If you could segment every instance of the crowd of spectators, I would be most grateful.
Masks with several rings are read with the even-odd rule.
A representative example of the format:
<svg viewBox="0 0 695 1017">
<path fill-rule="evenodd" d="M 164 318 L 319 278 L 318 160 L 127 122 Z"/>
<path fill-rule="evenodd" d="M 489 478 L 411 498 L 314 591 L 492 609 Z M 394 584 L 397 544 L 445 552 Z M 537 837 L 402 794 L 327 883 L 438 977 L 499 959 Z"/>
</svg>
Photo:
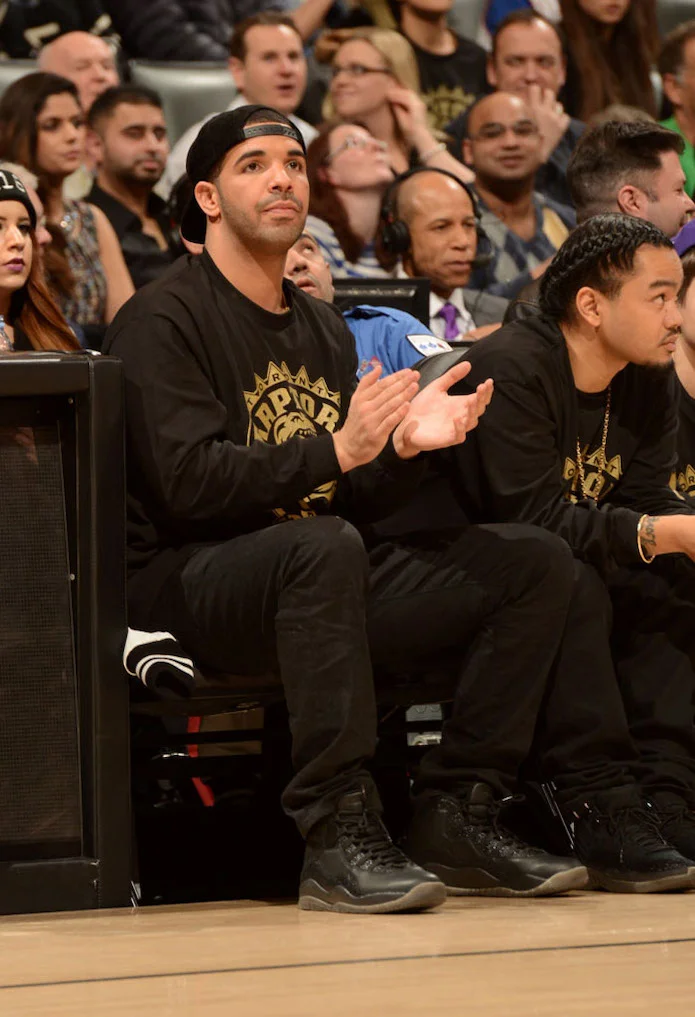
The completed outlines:
<svg viewBox="0 0 695 1017">
<path fill-rule="evenodd" d="M 226 630 L 215 597 L 238 610 L 245 665 L 282 613 L 314 611 L 345 697 L 333 696 L 325 661 L 317 663 L 298 623 L 283 621 L 286 653 L 295 663 L 282 676 L 294 724 L 296 774 L 284 804 L 308 839 L 302 906 L 337 910 L 423 908 L 441 901 L 441 885 L 389 844 L 387 833 L 371 818 L 376 794 L 361 765 L 374 746 L 360 726 L 369 713 L 373 691 L 367 658 L 385 645 L 362 625 L 364 575 L 352 571 L 355 531 L 331 512 L 351 512 L 361 497 L 392 506 L 409 494 L 423 457 L 444 480 L 462 530 L 444 555 L 390 545 L 364 568 L 392 635 L 399 628 L 391 599 L 428 592 L 426 647 L 451 613 L 464 619 L 447 649 L 459 655 L 460 687 L 441 747 L 423 765 L 408 854 L 457 893 L 488 892 L 471 877 L 476 850 L 505 894 L 553 893 L 583 885 L 618 891 L 695 888 L 695 19 L 659 40 L 655 0 L 490 3 L 477 41 L 457 34 L 449 25 L 453 0 L 302 0 L 300 3 L 232 3 L 231 0 L 61 0 L 6 4 L 0 48 L 11 59 L 36 59 L 36 68 L 8 85 L 0 97 L 0 351 L 103 349 L 124 359 L 142 575 L 159 559 L 178 578 L 146 608 L 148 583 L 138 586 L 139 627 L 167 628 L 224 671 Z M 500 831 L 498 801 L 512 790 L 539 730 L 567 822 L 576 822 L 578 859 L 553 858 Z M 227 62 L 231 96 L 226 110 L 213 109 L 177 137 L 167 122 L 166 101 L 132 78 L 129 59 Z M 425 279 L 430 286 L 427 323 L 385 306 L 334 307 L 334 280 Z M 690 632 L 658 615 L 669 649 L 635 640 L 629 623 L 651 604 L 676 602 Z M 447 362 L 448 372 L 418 393 L 412 372 L 424 357 L 468 348 L 471 367 Z M 571 701 L 581 686 L 581 633 L 596 656 L 588 662 L 594 713 Z M 359 875 L 354 908 L 337 887 L 362 849 L 374 872 Z M 294 545 L 288 525 L 273 551 L 265 538 L 271 520 L 316 521 Z M 444 814 L 459 816 L 468 855 L 447 856 Z M 288 146 L 283 183 L 262 192 L 272 153 Z M 230 580 L 252 560 L 269 588 L 249 582 L 247 599 Z M 301 663 L 310 660 L 324 683 L 314 704 L 302 685 Z M 642 327 L 659 330 L 658 356 L 628 347 Z M 452 592 L 450 574 L 471 576 L 479 601 Z M 534 674 L 534 692 L 507 709 L 517 682 Z M 346 630 L 364 670 L 349 667 L 339 631 Z M 233 363 L 222 368 L 222 336 L 234 335 Z M 266 212 L 276 232 L 264 248 L 265 234 L 253 225 Z M 250 604 L 277 611 L 271 621 L 249 619 Z M 674 569 L 637 570 L 666 554 Z M 599 754 L 583 771 L 571 755 Z M 437 504 L 424 504 L 427 539 Z M 310 726 L 318 708 L 325 745 Z M 342 837 L 355 849 L 334 861 Z"/>
</svg>

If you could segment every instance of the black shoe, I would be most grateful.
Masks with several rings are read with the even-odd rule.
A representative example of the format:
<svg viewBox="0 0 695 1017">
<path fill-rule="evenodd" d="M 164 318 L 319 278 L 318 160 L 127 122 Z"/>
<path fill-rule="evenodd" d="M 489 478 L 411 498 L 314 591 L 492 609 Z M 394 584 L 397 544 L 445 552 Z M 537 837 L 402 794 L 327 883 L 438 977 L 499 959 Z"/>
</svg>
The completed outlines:
<svg viewBox="0 0 695 1017">
<path fill-rule="evenodd" d="M 474 784 L 460 789 L 453 793 L 432 793 L 419 800 L 407 837 L 406 850 L 424 868 L 438 876 L 452 895 L 472 895 L 530 897 L 555 894 L 586 887 L 588 883 L 588 872 L 576 858 L 554 856 L 523 842 L 500 824 L 498 816 L 501 805 L 494 800 L 492 791 L 486 784 Z"/>
<path fill-rule="evenodd" d="M 394 846 L 378 814 L 367 809 L 365 791 L 361 789 L 346 794 L 339 800 L 335 814 L 319 822 L 308 834 L 299 894 L 299 907 L 308 910 L 366 913 L 381 913 L 432 908 L 444 902 L 447 892 L 440 880 L 417 866 Z"/>
<path fill-rule="evenodd" d="M 690 866 L 695 867 L 695 809 L 677 794 L 668 792 L 649 793 L 649 800 L 654 807 L 660 832 L 664 839 L 689 861 Z"/>
<path fill-rule="evenodd" d="M 664 839 L 659 829 L 656 810 L 648 804 L 644 804 L 637 790 L 628 789 L 619 793 L 605 792 L 594 797 L 574 813 L 575 852 L 588 869 L 594 887 L 614 892 L 644 893 L 695 888 L 695 867 Z"/>
</svg>

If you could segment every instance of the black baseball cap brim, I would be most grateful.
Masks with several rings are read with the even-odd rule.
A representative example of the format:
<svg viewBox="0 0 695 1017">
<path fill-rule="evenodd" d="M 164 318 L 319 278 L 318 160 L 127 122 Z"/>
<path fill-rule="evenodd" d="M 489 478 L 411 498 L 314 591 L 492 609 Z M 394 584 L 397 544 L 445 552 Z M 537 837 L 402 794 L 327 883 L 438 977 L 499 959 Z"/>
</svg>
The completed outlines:
<svg viewBox="0 0 695 1017">
<path fill-rule="evenodd" d="M 269 107 L 256 104 L 251 104 L 213 116 L 202 126 L 189 151 L 186 163 L 186 171 L 193 187 L 202 180 L 208 179 L 211 172 L 234 147 L 256 137 L 274 135 L 287 137 L 295 140 L 306 155 L 306 146 L 300 131 L 285 115 Z M 181 219 L 180 231 L 183 238 L 192 243 L 204 244 L 207 226 L 207 219 L 193 193 Z M 249 119 L 257 114 L 268 117 L 266 122 L 258 122 L 246 126 Z"/>
</svg>

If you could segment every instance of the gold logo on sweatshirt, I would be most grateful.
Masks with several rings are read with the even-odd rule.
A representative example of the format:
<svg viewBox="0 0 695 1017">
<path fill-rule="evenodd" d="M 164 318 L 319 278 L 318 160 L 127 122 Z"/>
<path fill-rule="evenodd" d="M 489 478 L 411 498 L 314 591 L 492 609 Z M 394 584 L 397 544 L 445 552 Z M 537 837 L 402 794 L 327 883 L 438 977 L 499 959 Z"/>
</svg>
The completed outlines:
<svg viewBox="0 0 695 1017">
<path fill-rule="evenodd" d="M 283 360 L 279 366 L 270 361 L 264 377 L 254 373 L 254 390 L 243 392 L 249 419 L 247 445 L 256 440 L 278 446 L 294 438 L 309 439 L 325 432 L 334 433 L 340 418 L 341 393 L 331 391 L 323 377 L 312 382 L 304 365 L 294 375 Z M 335 495 L 336 481 L 329 481 L 292 506 L 272 510 L 279 519 L 293 519 L 311 516 L 326 510 Z"/>
<path fill-rule="evenodd" d="M 685 500 L 690 500 L 695 498 L 695 467 L 690 464 L 686 464 L 683 468 L 673 472 L 670 479 L 670 487 L 681 497 Z"/>
<path fill-rule="evenodd" d="M 590 454 L 584 456 L 585 489 L 588 497 L 598 501 L 606 497 L 619 481 L 623 471 L 621 456 L 617 455 L 607 460 L 605 467 L 601 467 L 601 449 L 597 448 Z M 564 464 L 563 478 L 566 483 L 565 490 L 565 499 L 576 503 L 580 498 L 580 477 L 576 462 L 573 458 L 567 457 Z"/>
</svg>

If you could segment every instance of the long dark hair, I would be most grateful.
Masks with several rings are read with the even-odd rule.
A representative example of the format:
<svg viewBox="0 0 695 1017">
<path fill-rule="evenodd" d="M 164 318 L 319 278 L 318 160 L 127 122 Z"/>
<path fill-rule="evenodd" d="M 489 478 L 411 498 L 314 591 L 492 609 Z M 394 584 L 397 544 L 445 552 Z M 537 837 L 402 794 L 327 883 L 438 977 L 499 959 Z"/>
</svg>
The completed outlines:
<svg viewBox="0 0 695 1017">
<path fill-rule="evenodd" d="M 585 121 L 608 105 L 620 103 L 636 106 L 656 117 L 657 111 L 650 76 L 650 71 L 658 52 L 659 36 L 656 18 L 655 0 L 631 0 L 625 15 L 615 27 L 608 40 L 601 40 L 599 23 L 582 9 L 578 0 L 561 0 L 562 24 L 568 43 L 569 52 L 576 74 L 576 85 L 580 94 L 578 109 L 571 111 Z"/>
<path fill-rule="evenodd" d="M 332 228 L 348 261 L 353 263 L 358 261 L 364 249 L 364 242 L 351 229 L 347 213 L 334 187 L 326 178 L 326 160 L 329 154 L 331 133 L 343 123 L 337 120 L 330 120 L 321 125 L 317 136 L 311 143 L 307 152 L 307 173 L 310 189 L 309 213 L 329 224 Z"/>
<path fill-rule="evenodd" d="M 71 81 L 58 75 L 42 72 L 34 72 L 19 79 L 8 87 L 0 100 L 0 157 L 23 165 L 37 176 L 39 183 L 38 192 L 43 201 L 46 197 L 45 178 L 37 161 L 37 120 L 47 100 L 53 95 L 70 94 L 79 106 L 78 90 Z M 45 268 L 51 282 L 62 296 L 67 298 L 72 295 L 75 283 L 67 258 L 67 241 L 62 229 L 56 224 L 47 223 L 46 227 L 51 235 L 52 242 L 45 254 Z"/>
<path fill-rule="evenodd" d="M 325 177 L 326 161 L 329 154 L 331 133 L 338 127 L 346 125 L 341 120 L 330 120 L 321 125 L 317 136 L 311 143 L 307 152 L 307 173 L 310 189 L 309 213 L 329 224 L 333 230 L 347 260 L 352 263 L 358 262 L 366 246 L 363 240 L 351 228 L 347 212 L 333 186 Z M 383 250 L 379 233 L 374 239 L 376 258 L 384 269 L 389 270 L 393 269 L 394 261 Z"/>
<path fill-rule="evenodd" d="M 34 229 L 30 234 L 32 246 L 32 263 L 30 273 L 24 286 L 12 295 L 8 317 L 13 326 L 19 326 L 26 335 L 32 347 L 36 350 L 80 350 L 80 345 L 59 308 L 51 296 L 46 283 L 41 262 L 41 254 Z"/>
</svg>

